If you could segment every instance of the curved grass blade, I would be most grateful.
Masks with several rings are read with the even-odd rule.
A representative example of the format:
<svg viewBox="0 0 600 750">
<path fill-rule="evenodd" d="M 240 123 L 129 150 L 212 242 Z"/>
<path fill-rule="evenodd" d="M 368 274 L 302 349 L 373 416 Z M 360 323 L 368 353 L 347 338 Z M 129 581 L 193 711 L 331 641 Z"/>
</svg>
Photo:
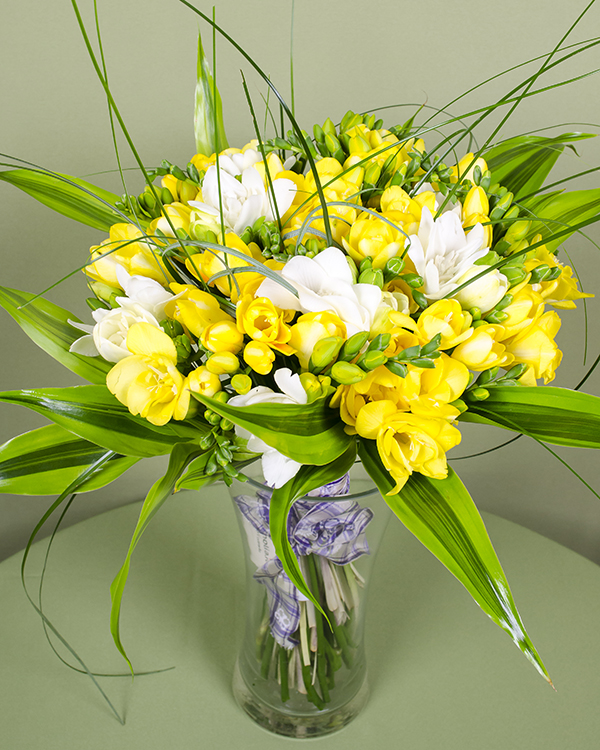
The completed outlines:
<svg viewBox="0 0 600 750">
<path fill-rule="evenodd" d="M 110 588 L 111 600 L 111 614 L 110 623 L 111 631 L 115 645 L 126 661 L 133 675 L 133 668 L 121 641 L 119 624 L 122 598 L 130 567 L 132 555 L 142 535 L 150 522 L 164 503 L 173 492 L 177 481 L 189 463 L 203 452 L 197 445 L 190 445 L 178 443 L 172 449 L 167 470 L 164 476 L 155 483 L 147 495 L 141 510 L 127 554 L 125 561 L 112 583 Z"/>
<path fill-rule="evenodd" d="M 74 220 L 100 230 L 107 231 L 114 224 L 124 221 L 123 214 L 111 208 L 120 197 L 78 178 L 58 173 L 45 172 L 31 169 L 0 170 L 0 179 L 20 189 L 51 209 Z"/>
<path fill-rule="evenodd" d="M 305 405 L 269 403 L 237 407 L 211 399 L 196 393 L 191 393 L 195 398 L 210 409 L 250 432 L 280 452 L 300 463 L 321 466 L 328 464 L 343 454 L 354 439 L 345 433 L 336 411 L 327 406 L 328 399 L 320 399 Z"/>
<path fill-rule="evenodd" d="M 178 0 L 211 25 L 213 29 L 226 39 L 250 64 L 257 72 L 273 92 L 291 123 L 299 142 L 304 145 L 304 152 L 313 174 L 318 194 L 323 210 L 323 215 L 328 245 L 331 246 L 333 242 L 326 203 L 315 162 L 303 133 L 292 112 L 279 92 L 270 79 L 237 42 L 209 17 L 186 0 Z"/>
<path fill-rule="evenodd" d="M 107 450 L 78 437 L 53 424 L 36 429 L 13 438 L 0 446 L 0 493 L 8 493 L 24 495 L 52 495 L 62 493 L 65 488 L 78 478 L 82 470 L 90 466 L 107 454 Z M 138 461 L 138 457 L 125 457 L 110 451 L 111 457 L 97 472 L 78 488 L 78 493 L 87 492 L 103 487 L 119 477 Z"/>
<path fill-rule="evenodd" d="M 218 153 L 220 149 L 226 149 L 228 144 L 224 126 L 221 97 L 215 84 L 203 48 L 200 31 L 198 37 L 197 72 L 197 82 L 195 92 L 194 129 L 197 152 L 209 156 L 213 153 Z"/>
<path fill-rule="evenodd" d="M 98 682 L 96 678 L 79 655 L 56 628 L 35 602 L 29 593 L 26 583 L 25 569 L 31 547 L 38 533 L 50 515 L 72 495 L 76 493 L 78 487 L 82 484 L 110 458 L 105 456 L 83 471 L 79 477 L 62 493 L 41 518 L 30 536 L 24 551 L 21 566 L 21 582 L 26 595 L 31 605 L 39 615 L 45 625 L 76 660 L 91 680 L 121 724 L 124 725 L 124 720 Z"/>
<path fill-rule="evenodd" d="M 479 402 L 469 401 L 468 410 L 459 416 L 460 421 L 485 423 L 522 433 L 551 444 L 584 448 L 600 448 L 600 397 L 564 388 L 551 387 L 523 386 L 512 387 L 494 386 L 489 388 L 489 397 L 484 401 Z"/>
<path fill-rule="evenodd" d="M 82 335 L 80 331 L 74 328 L 68 321 L 81 322 L 75 315 L 45 300 L 38 298 L 34 300 L 35 295 L 13 289 L 0 287 L 0 304 L 13 318 L 30 338 L 43 350 L 70 370 L 91 382 L 96 384 L 105 383 L 107 374 L 112 365 L 99 357 L 89 357 L 69 352 L 72 343 Z"/>
<path fill-rule="evenodd" d="M 567 133 L 551 138 L 528 135 L 509 139 L 483 153 L 492 176 L 492 182 L 501 184 L 513 193 L 517 200 L 528 193 L 536 191 L 541 187 L 565 147 L 576 141 L 594 137 L 594 134 L 580 133 Z"/>
<path fill-rule="evenodd" d="M 450 467 L 447 479 L 440 480 L 430 479 L 419 473 L 413 473 L 399 494 L 388 495 L 395 485 L 380 460 L 375 441 L 361 440 L 359 454 L 365 467 L 394 513 L 403 523 L 448 569 L 465 587 L 485 613 L 508 634 L 516 645 L 544 678 L 552 685 L 550 678 L 525 629 L 515 604 L 506 578 L 478 511 L 465 487 Z"/>
<path fill-rule="evenodd" d="M 90 385 L 62 388 L 10 391 L 0 393 L 0 401 L 26 407 L 42 415 L 72 433 L 86 440 L 125 456 L 148 457 L 169 453 L 175 444 L 196 441 L 210 430 L 208 424 L 199 421 L 171 422 L 161 427 L 156 427 L 146 420 L 132 415 L 104 386 Z"/>
<path fill-rule="evenodd" d="M 321 606 L 309 588 L 304 578 L 297 559 L 288 539 L 287 521 L 290 510 L 295 501 L 312 490 L 322 486 L 339 478 L 349 471 L 356 459 L 356 442 L 354 439 L 344 453 L 332 462 L 324 466 L 303 466 L 296 475 L 282 487 L 274 490 L 270 500 L 269 522 L 270 526 L 270 532 L 277 555 L 281 562 L 286 573 L 295 586 L 308 598 L 327 619 L 326 615 Z"/>
</svg>

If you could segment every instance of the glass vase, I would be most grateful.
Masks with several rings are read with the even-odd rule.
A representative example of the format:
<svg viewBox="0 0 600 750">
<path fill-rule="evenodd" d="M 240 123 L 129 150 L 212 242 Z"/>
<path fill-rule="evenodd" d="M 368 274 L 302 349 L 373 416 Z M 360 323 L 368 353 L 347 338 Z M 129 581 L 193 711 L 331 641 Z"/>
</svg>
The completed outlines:
<svg viewBox="0 0 600 750">
<path fill-rule="evenodd" d="M 327 618 L 297 590 L 283 570 L 270 538 L 268 520 L 271 490 L 262 483 L 259 463 L 247 469 L 248 481 L 235 483 L 230 487 L 245 551 L 247 577 L 245 634 L 234 672 L 233 689 L 237 702 L 255 722 L 274 733 L 297 738 L 317 737 L 341 729 L 357 715 L 367 701 L 368 689 L 364 642 L 364 627 L 369 581 L 375 556 L 391 512 L 360 464 L 356 464 L 348 475 L 297 500 L 288 517 L 288 534 L 305 578 Z"/>
</svg>

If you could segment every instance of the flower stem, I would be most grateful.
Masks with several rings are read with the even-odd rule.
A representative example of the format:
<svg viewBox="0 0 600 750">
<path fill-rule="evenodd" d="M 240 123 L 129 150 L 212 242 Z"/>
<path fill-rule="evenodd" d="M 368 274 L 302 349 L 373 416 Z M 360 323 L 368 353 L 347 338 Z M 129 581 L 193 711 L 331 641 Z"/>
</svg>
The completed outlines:
<svg viewBox="0 0 600 750">
<path fill-rule="evenodd" d="M 268 677 L 274 643 L 275 643 L 274 639 L 270 632 L 268 632 L 262 657 L 261 666 L 261 675 L 265 680 Z"/>
<path fill-rule="evenodd" d="M 289 700 L 290 696 L 289 692 L 288 669 L 288 651 L 284 648 L 279 648 L 279 661 L 281 681 L 281 699 L 284 703 Z"/>
</svg>

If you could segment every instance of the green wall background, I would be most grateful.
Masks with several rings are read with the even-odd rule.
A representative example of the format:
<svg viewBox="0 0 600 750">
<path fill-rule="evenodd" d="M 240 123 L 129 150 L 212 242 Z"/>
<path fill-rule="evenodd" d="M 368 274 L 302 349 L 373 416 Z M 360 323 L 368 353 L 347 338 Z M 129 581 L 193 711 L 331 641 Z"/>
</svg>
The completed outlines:
<svg viewBox="0 0 600 750">
<path fill-rule="evenodd" d="M 337 122 L 349 107 L 357 111 L 404 102 L 442 107 L 460 93 L 504 69 L 551 50 L 585 5 L 581 2 L 567 4 L 552 0 L 476 0 L 364 1 L 353 0 L 297 0 L 294 40 L 296 112 L 307 131 L 330 115 Z M 0 5 L 0 150 L 57 171 L 81 176 L 116 168 L 104 95 L 88 58 L 69 0 L 1 0 Z M 156 165 L 163 157 L 184 166 L 194 152 L 192 116 L 198 18 L 176 0 L 97 0 L 112 91 L 146 165 Z M 566 469 L 540 446 L 523 439 L 505 449 L 482 457 L 453 463 L 481 508 L 509 518 L 600 562 L 600 502 Z M 38 293 L 86 260 L 89 246 L 102 239 L 101 233 L 63 218 L 4 183 L 0 185 L 2 258 L 1 284 Z M 286 97 L 289 93 L 290 2 L 216 0 L 217 21 L 261 64 Z M 560 123 L 598 123 L 600 118 L 597 77 L 592 76 L 569 86 L 524 100 L 500 135 L 509 136 Z M 0 388 L 5 389 L 68 385 L 80 382 L 31 343 L 5 314 L 1 319 Z M 166 464 L 162 458 L 139 465 L 110 487 L 80 497 L 64 522 L 69 524 L 120 504 L 139 500 Z M 254 134 L 240 83 L 241 57 L 223 41 L 218 42 L 218 76 L 230 144 L 242 145 Z M 0 559 L 20 549 L 52 498 L 1 496 L 0 501 Z M 583 375 L 583 305 L 575 312 L 565 312 L 559 342 L 566 356 L 554 384 L 573 387 Z M 579 235 L 567 247 L 588 291 L 600 291 L 599 249 Z M 451 109 L 455 115 L 494 101 L 525 76 L 517 70 L 477 91 Z M 84 280 L 79 273 L 48 293 L 47 297 L 87 319 Z M 450 458 L 489 448 L 511 436 L 507 433 L 465 425 L 463 443 Z M 1 407 L 0 442 L 43 423 L 41 419 L 16 407 Z M 567 152 L 554 172 L 559 176 L 600 165 L 600 142 L 582 143 L 579 158 Z M 560 448 L 557 452 L 600 491 L 600 466 L 597 453 Z M 541 85 L 561 81 L 600 66 L 598 50 L 592 49 L 550 73 Z M 589 303 L 589 365 L 600 350 L 599 299 Z M 574 42 L 599 34 L 600 7 L 594 7 L 569 39 Z M 88 177 L 91 181 L 121 193 L 115 172 Z M 263 110 L 258 79 L 244 66 L 257 109 Z M 411 108 L 386 111 L 387 125 L 405 120 Z M 81 11 L 93 34 L 93 2 L 81 0 Z M 600 395 L 600 372 L 587 381 L 585 390 Z M 580 188 L 599 187 L 598 175 L 591 175 L 578 182 Z M 597 132 L 591 125 L 568 124 L 554 133 L 578 129 Z M 123 164 L 135 166 L 121 138 Z M 141 189 L 142 179 L 132 171 L 129 186 Z M 198 1 L 198 7 L 209 14 L 213 3 Z M 595 226 L 588 235 L 600 244 L 600 231 Z M 478 133 L 484 141 L 492 126 L 484 126 Z M 203 27 L 206 46 L 210 49 L 210 31 Z"/>
</svg>

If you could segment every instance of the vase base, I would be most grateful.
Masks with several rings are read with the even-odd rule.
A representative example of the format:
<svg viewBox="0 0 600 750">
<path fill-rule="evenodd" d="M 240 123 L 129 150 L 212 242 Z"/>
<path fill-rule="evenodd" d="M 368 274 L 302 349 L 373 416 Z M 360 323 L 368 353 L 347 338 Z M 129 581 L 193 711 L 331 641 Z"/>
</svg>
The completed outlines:
<svg viewBox="0 0 600 750">
<path fill-rule="evenodd" d="M 286 710 L 285 704 L 277 707 L 268 704 L 255 694 L 244 680 L 238 662 L 236 662 L 233 679 L 233 692 L 238 705 L 261 727 L 276 734 L 299 739 L 320 737 L 340 730 L 356 717 L 368 700 L 368 683 L 366 677 L 357 693 L 348 701 L 341 706 L 309 713 L 296 713 Z"/>
</svg>

